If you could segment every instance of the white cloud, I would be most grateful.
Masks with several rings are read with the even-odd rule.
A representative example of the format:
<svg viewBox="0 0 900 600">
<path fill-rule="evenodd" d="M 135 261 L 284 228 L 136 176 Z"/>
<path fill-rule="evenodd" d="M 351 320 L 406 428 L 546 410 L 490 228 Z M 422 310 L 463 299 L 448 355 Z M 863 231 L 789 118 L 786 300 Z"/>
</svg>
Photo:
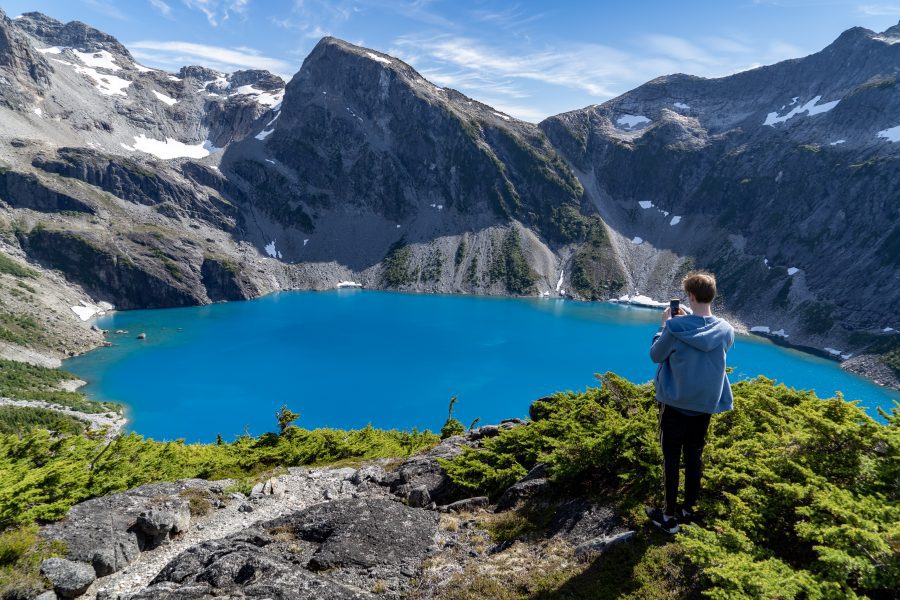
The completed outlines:
<svg viewBox="0 0 900 600">
<path fill-rule="evenodd" d="M 150 4 L 164 17 L 171 18 L 172 11 L 171 6 L 162 0 L 149 0 Z"/>
<path fill-rule="evenodd" d="M 900 4 L 886 5 L 881 5 L 870 4 L 866 5 L 861 5 L 856 8 L 858 13 L 868 16 L 892 16 L 900 18 Z"/>
<path fill-rule="evenodd" d="M 191 9 L 200 11 L 205 15 L 210 25 L 214 27 L 227 20 L 234 14 L 244 15 L 250 0 L 182 0 L 183 4 Z"/>
<path fill-rule="evenodd" d="M 684 73 L 708 77 L 720 77 L 754 67 L 808 54 L 803 49 L 783 42 L 753 45 L 747 40 L 721 36 L 709 36 L 692 40 L 670 35 L 649 34 L 635 36 L 635 49 L 623 49 L 588 43 L 567 43 L 534 49 L 534 44 L 527 42 L 519 48 L 500 47 L 474 38 L 446 34 L 442 35 L 409 35 L 396 38 L 388 53 L 395 55 L 416 67 L 425 77 L 441 85 L 456 88 L 476 98 L 492 98 L 492 104 L 517 117 L 526 120 L 535 120 L 554 113 L 561 90 L 574 91 L 591 102 L 600 102 L 621 94 L 659 76 L 676 73 Z"/>
<path fill-rule="evenodd" d="M 280 75 L 290 77 L 297 68 L 281 59 L 266 56 L 251 48 L 228 48 L 181 41 L 161 41 L 145 40 L 128 44 L 134 55 L 146 64 L 166 69 L 175 70 L 185 65 L 199 64 L 227 72 L 243 69 L 264 69 Z"/>
</svg>

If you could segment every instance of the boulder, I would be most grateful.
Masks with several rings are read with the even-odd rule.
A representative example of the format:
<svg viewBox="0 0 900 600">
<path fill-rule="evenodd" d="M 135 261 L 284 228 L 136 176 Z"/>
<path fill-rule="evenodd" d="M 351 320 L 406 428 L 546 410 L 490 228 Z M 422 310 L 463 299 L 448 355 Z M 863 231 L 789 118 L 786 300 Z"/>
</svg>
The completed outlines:
<svg viewBox="0 0 900 600">
<path fill-rule="evenodd" d="M 285 493 L 287 488 L 281 480 L 277 478 L 271 478 L 263 484 L 262 491 L 262 495 L 279 495 Z"/>
<path fill-rule="evenodd" d="M 120 570 L 136 559 L 142 550 L 158 544 L 166 535 L 186 530 L 190 520 L 189 502 L 178 494 L 187 487 L 204 487 L 206 482 L 198 480 L 188 480 L 183 482 L 150 484 L 125 492 L 92 499 L 73 506 L 65 518 L 41 528 L 41 535 L 48 540 L 59 540 L 65 544 L 68 559 L 92 565 L 97 576 L 104 576 Z"/>
<path fill-rule="evenodd" d="M 227 538 L 207 541 L 185 550 L 162 569 L 146 590 L 132 598 L 139 599 L 167 599 L 223 597 L 311 599 L 359 599 L 380 597 L 366 590 L 386 586 L 391 598 L 409 592 L 410 580 L 420 571 L 422 560 L 434 547 L 438 521 L 437 514 L 385 499 L 356 499 L 350 498 L 324 503 L 248 528 Z"/>
<path fill-rule="evenodd" d="M 540 463 L 531 469 L 528 474 L 505 491 L 498 500 L 496 510 L 501 511 L 509 510 L 524 502 L 549 494 L 550 490 L 550 484 L 548 478 L 549 470 L 546 464 Z"/>
<path fill-rule="evenodd" d="M 54 591 L 50 590 L 51 591 L 46 591 L 40 594 L 33 599 L 35 600 L 58 600 L 58 596 Z"/>
<path fill-rule="evenodd" d="M 43 561 L 40 568 L 41 572 L 52 584 L 56 594 L 64 598 L 72 598 L 82 595 L 96 578 L 93 567 L 87 563 L 59 558 L 51 558 Z"/>
<path fill-rule="evenodd" d="M 138 530 L 144 534 L 144 548 L 156 547 L 161 543 L 171 534 L 184 532 L 189 528 L 190 520 L 189 502 L 173 498 L 158 506 L 154 506 L 139 514 L 135 524 Z"/>
<path fill-rule="evenodd" d="M 407 501 L 409 506 L 423 508 L 428 507 L 432 502 L 430 494 L 428 490 L 425 486 L 418 486 L 410 490 L 407 496 Z"/>
<path fill-rule="evenodd" d="M 402 463 L 397 472 L 397 478 L 392 485 L 393 492 L 407 499 L 412 490 L 423 487 L 427 490 L 431 499 L 437 503 L 444 504 L 463 498 L 465 493 L 450 480 L 445 470 L 440 466 L 438 459 L 448 460 L 454 458 L 462 453 L 465 446 L 470 444 L 464 436 L 453 436 L 444 440 L 437 446 L 428 452 L 423 454 L 411 457 Z"/>
<path fill-rule="evenodd" d="M 485 496 L 480 497 L 474 497 L 461 500 L 439 507 L 440 512 L 472 512 L 479 510 L 486 509 L 489 505 L 489 498 Z"/>
<path fill-rule="evenodd" d="M 471 441 L 477 441 L 487 437 L 494 437 L 500 433 L 500 425 L 486 425 L 481 427 L 470 429 L 466 434 L 466 438 Z"/>
<path fill-rule="evenodd" d="M 384 483 L 388 479 L 388 475 L 383 467 L 376 465 L 365 465 L 356 471 L 349 480 L 352 484 L 359 485 L 365 482 L 371 482 L 380 485 Z"/>
<path fill-rule="evenodd" d="M 560 537 L 576 545 L 583 544 L 593 540 L 603 539 L 620 533 L 625 530 L 624 521 L 616 511 L 608 506 L 595 504 L 584 498 L 577 498 L 564 501 L 557 506 L 553 517 L 547 527 L 547 536 L 552 537 Z"/>
</svg>

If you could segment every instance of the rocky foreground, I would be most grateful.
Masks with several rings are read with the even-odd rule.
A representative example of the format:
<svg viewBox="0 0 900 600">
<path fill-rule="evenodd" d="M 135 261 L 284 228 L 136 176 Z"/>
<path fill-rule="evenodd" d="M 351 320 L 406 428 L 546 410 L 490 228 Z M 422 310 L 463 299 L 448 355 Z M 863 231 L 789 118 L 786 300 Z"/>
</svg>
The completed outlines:
<svg viewBox="0 0 900 600">
<path fill-rule="evenodd" d="M 504 428 L 526 426 L 519 420 L 470 430 L 465 436 L 449 437 L 429 452 L 400 462 L 382 461 L 357 468 L 292 468 L 256 483 L 247 495 L 236 490 L 235 482 L 194 479 L 148 485 L 77 504 L 64 520 L 42 527 L 42 536 L 65 544 L 66 557 L 45 560 L 40 570 L 54 587 L 37 598 L 167 599 L 228 597 L 269 598 L 308 598 L 441 597 L 474 578 L 487 577 L 497 569 L 527 572 L 534 559 L 555 568 L 632 536 L 614 510 L 579 498 L 556 502 L 541 464 L 505 492 L 493 506 L 486 497 L 469 497 L 452 483 L 437 460 L 451 458 Z M 536 501 L 550 517 L 535 543 L 512 543 L 490 534 L 491 523 L 511 518 L 511 511 L 525 501 Z"/>
</svg>

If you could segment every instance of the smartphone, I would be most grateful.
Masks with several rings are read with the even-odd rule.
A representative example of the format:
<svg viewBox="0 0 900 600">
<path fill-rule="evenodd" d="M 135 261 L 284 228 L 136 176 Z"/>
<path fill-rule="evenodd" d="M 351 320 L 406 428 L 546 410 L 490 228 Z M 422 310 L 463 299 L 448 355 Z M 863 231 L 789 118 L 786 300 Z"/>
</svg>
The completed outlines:
<svg viewBox="0 0 900 600">
<path fill-rule="evenodd" d="M 673 318 L 679 314 L 680 309 L 679 307 L 680 303 L 679 299 L 670 299 L 670 314 Z"/>
</svg>

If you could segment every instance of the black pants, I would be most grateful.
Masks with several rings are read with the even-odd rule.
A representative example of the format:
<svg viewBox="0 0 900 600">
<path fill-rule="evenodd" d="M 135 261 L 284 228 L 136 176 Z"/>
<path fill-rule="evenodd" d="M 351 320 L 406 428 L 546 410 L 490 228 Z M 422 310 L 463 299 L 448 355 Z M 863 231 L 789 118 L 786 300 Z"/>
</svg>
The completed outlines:
<svg viewBox="0 0 900 600">
<path fill-rule="evenodd" d="M 688 510 L 692 510 L 699 494 L 701 477 L 702 455 L 711 415 L 707 414 L 688 416 L 667 405 L 660 404 L 659 423 L 660 442 L 663 454 L 663 477 L 665 496 L 665 505 L 664 514 L 675 515 L 679 482 L 679 471 L 682 452 L 684 456 L 685 480 L 685 494 L 682 506 Z"/>
</svg>

